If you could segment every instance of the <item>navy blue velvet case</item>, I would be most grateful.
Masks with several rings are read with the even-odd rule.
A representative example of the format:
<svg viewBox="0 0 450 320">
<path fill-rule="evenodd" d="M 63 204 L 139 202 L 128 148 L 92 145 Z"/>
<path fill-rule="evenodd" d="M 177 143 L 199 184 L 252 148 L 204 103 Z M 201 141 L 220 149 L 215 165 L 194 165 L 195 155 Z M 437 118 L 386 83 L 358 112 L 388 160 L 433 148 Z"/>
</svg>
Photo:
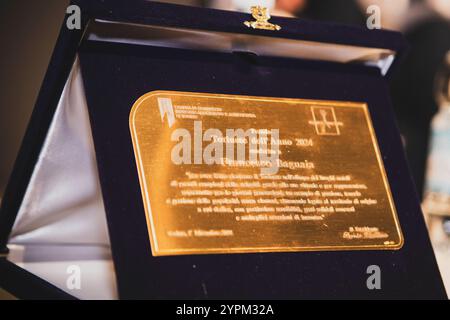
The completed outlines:
<svg viewBox="0 0 450 320">
<path fill-rule="evenodd" d="M 260 56 L 236 52 L 218 52 L 82 40 L 82 33 L 63 28 L 5 198 L 0 216 L 0 246 L 5 247 L 9 233 L 64 83 L 76 54 L 79 54 L 88 104 L 119 289 L 120 298 L 376 298 L 446 298 L 445 293 L 426 230 L 419 204 L 407 166 L 391 106 L 387 81 L 378 68 L 360 65 Z M 152 90 L 172 90 L 296 98 L 367 102 L 391 187 L 405 240 L 403 248 L 397 251 L 371 251 L 280 253 L 152 257 L 128 124 L 129 113 L 134 102 L 142 95 Z M 405 45 L 400 34 L 382 31 L 373 31 L 293 19 L 273 18 L 273 22 L 284 26 L 280 32 L 247 29 L 242 23 L 251 16 L 245 14 L 136 1 L 132 5 L 113 1 L 74 1 L 83 8 L 85 26 L 90 18 L 112 21 L 248 34 L 388 49 L 397 52 L 396 65 Z M 380 265 L 382 272 L 382 290 L 368 290 L 366 286 L 366 268 L 373 264 Z"/>
</svg>

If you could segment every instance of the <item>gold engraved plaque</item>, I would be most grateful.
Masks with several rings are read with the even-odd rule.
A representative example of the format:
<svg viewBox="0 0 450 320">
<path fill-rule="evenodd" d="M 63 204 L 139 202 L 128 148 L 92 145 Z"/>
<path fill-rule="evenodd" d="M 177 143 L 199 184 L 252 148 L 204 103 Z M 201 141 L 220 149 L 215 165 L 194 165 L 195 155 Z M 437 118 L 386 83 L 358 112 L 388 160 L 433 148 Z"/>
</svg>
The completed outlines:
<svg viewBox="0 0 450 320">
<path fill-rule="evenodd" d="M 209 254 L 327 250 L 381 250 L 402 248 L 403 239 L 394 204 L 367 106 L 363 103 L 293 99 L 167 91 L 154 91 L 143 96 L 134 103 L 130 116 L 130 125 L 153 256 L 192 254 Z"/>
</svg>

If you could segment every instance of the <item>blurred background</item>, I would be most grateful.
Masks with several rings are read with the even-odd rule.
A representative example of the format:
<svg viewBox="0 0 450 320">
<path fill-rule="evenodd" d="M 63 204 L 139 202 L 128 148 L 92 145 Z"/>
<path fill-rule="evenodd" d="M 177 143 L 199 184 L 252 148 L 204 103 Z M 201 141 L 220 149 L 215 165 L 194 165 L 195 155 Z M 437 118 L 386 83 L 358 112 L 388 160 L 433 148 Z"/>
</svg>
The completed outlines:
<svg viewBox="0 0 450 320">
<path fill-rule="evenodd" d="M 218 8 L 228 10 L 248 11 L 251 5 L 260 4 L 270 8 L 272 15 L 288 16 L 366 26 L 367 8 L 374 4 L 380 6 L 382 27 L 403 32 L 412 47 L 409 54 L 396 74 L 391 84 L 393 102 L 399 127 L 402 134 L 411 171 L 420 197 L 425 199 L 424 208 L 428 211 L 450 212 L 450 150 L 450 134 L 449 104 L 448 93 L 449 89 L 448 74 L 450 59 L 450 0 L 229 0 L 188 0 L 186 1 L 166 1 L 181 4 Z M 0 0 L 0 37 L 3 43 L 0 55 L 0 197 L 3 193 L 51 55 L 52 50 L 68 4 L 68 0 Z"/>
</svg>

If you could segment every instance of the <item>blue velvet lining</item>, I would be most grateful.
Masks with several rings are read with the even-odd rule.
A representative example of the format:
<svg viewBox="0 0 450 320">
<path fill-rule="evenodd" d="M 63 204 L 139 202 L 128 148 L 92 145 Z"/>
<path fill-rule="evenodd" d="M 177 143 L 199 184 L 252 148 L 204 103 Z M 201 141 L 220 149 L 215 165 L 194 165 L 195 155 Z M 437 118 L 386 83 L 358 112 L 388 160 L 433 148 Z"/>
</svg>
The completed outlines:
<svg viewBox="0 0 450 320">
<path fill-rule="evenodd" d="M 445 296 L 418 202 L 407 167 L 398 131 L 395 123 L 386 82 L 377 69 L 361 66 L 242 55 L 86 41 L 79 52 L 85 85 L 100 175 L 120 293 L 121 298 L 383 298 L 441 298 Z M 405 246 L 398 251 L 319 252 L 156 257 L 151 255 L 147 229 L 128 123 L 130 108 L 141 95 L 154 90 L 172 90 L 200 92 L 367 102 L 369 107 L 405 238 Z M 383 275 L 383 290 L 369 291 L 366 286 L 366 268 L 372 264 L 380 265 Z"/>
</svg>

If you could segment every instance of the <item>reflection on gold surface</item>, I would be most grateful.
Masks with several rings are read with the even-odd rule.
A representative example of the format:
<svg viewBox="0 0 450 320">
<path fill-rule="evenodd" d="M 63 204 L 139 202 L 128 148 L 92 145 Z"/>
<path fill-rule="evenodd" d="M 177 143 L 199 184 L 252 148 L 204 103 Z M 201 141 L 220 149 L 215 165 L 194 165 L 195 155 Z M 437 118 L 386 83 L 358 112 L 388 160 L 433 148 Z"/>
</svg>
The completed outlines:
<svg viewBox="0 0 450 320">
<path fill-rule="evenodd" d="M 0 300 L 17 300 L 17 298 L 13 296 L 13 295 L 1 288 L 0 289 Z"/>
<path fill-rule="evenodd" d="M 404 244 L 392 197 L 366 104 L 360 103 L 193 93 L 168 91 L 155 91 L 142 96 L 134 105 L 130 115 L 130 125 L 153 255 L 158 256 L 164 255 L 327 250 L 399 249 Z"/>
</svg>

